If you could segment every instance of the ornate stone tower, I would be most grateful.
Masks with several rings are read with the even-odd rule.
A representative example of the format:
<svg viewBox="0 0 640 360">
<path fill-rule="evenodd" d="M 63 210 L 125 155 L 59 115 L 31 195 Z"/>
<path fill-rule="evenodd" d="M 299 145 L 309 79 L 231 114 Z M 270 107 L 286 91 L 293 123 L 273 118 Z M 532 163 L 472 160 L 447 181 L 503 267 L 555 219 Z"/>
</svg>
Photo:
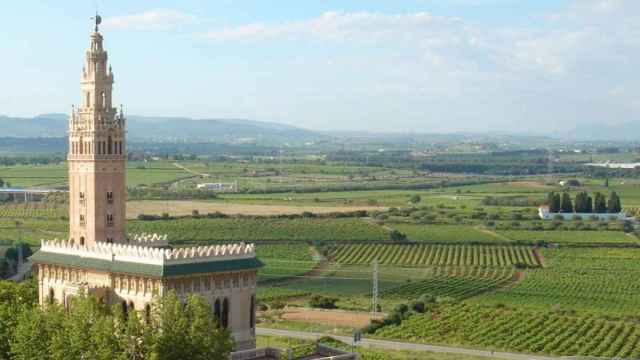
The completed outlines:
<svg viewBox="0 0 640 360">
<path fill-rule="evenodd" d="M 95 30 L 90 36 L 90 47 L 86 52 L 86 58 L 81 79 L 82 105 L 72 110 L 69 127 L 69 151 L 68 156 L 70 203 L 70 241 L 83 245 L 92 246 L 97 242 L 107 242 L 122 243 L 126 241 L 125 229 L 126 223 L 126 206 L 125 172 L 126 164 L 125 131 L 125 120 L 121 108 L 119 113 L 112 105 L 112 89 L 114 77 L 108 62 L 107 52 L 103 49 L 103 37 L 99 31 L 100 17 L 96 16 Z"/>
<path fill-rule="evenodd" d="M 64 240 L 42 240 L 40 249 L 30 258 L 37 268 L 39 299 L 40 304 L 57 302 L 68 308 L 73 297 L 81 293 L 90 294 L 111 305 L 119 303 L 124 311 L 143 311 L 149 315 L 155 298 L 164 296 L 168 291 L 175 291 L 182 299 L 191 294 L 198 294 L 208 301 L 221 326 L 230 330 L 237 349 L 255 348 L 257 270 L 264 265 L 256 256 L 255 247 L 246 243 L 172 248 L 166 235 L 136 234 L 125 235 L 125 164 L 125 118 L 111 106 L 113 75 L 107 64 L 107 54 L 103 48 L 103 36 L 97 31 L 101 19 L 96 15 L 96 29 L 91 35 L 91 47 L 86 53 L 86 61 L 81 83 L 84 103 L 71 113 L 69 137 L 70 237 Z"/>
</svg>

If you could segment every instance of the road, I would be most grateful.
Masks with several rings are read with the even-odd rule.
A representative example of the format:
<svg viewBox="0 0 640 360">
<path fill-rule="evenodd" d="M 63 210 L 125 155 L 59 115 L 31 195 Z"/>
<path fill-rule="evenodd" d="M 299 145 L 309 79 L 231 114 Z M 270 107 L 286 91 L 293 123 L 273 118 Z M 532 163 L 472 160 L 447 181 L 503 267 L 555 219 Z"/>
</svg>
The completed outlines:
<svg viewBox="0 0 640 360">
<path fill-rule="evenodd" d="M 31 271 L 33 265 L 30 261 L 26 261 L 17 269 L 17 273 L 8 279 L 13 281 L 20 282 L 24 280 L 26 275 Z"/>
<path fill-rule="evenodd" d="M 521 360 L 557 360 L 561 358 L 502 352 L 495 352 L 457 347 L 443 346 L 412 343 L 407 343 L 373 339 L 363 338 L 358 346 L 380 348 L 392 350 L 426 351 L 441 353 L 461 354 L 466 355 L 488 357 L 496 359 Z M 264 328 L 256 328 L 257 335 L 279 336 L 314 340 L 328 334 L 318 333 L 285 330 Z M 330 335 L 334 338 L 348 344 L 352 342 L 352 337 Z"/>
</svg>

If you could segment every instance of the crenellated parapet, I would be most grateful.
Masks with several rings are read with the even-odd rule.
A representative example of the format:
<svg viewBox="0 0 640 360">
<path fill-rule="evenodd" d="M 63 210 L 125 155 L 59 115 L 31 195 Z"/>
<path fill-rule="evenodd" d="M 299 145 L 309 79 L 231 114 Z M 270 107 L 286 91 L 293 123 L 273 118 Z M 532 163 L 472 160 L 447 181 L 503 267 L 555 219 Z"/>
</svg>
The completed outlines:
<svg viewBox="0 0 640 360">
<path fill-rule="evenodd" d="M 93 246 L 82 246 L 74 242 L 62 240 L 42 240 L 40 252 L 76 256 L 84 258 L 103 260 L 114 262 L 121 262 L 156 265 L 168 265 L 233 260 L 255 258 L 255 245 L 243 243 L 179 248 L 173 249 L 126 244 L 98 242 Z"/>
<path fill-rule="evenodd" d="M 167 234 L 163 234 L 161 235 L 156 233 L 150 234 L 152 233 L 142 233 L 140 234 L 128 234 L 128 240 L 130 244 L 137 245 L 155 247 L 165 247 L 169 245 L 168 238 Z"/>
</svg>

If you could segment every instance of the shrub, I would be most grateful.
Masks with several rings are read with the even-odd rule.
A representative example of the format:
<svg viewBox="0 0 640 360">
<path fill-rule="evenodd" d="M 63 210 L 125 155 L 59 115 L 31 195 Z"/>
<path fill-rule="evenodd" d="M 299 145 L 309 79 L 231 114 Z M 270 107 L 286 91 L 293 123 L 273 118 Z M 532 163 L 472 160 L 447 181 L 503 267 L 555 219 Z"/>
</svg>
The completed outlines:
<svg viewBox="0 0 640 360">
<path fill-rule="evenodd" d="M 405 241 L 407 237 L 406 234 L 403 233 L 397 230 L 392 230 L 390 233 L 390 239 L 393 241 Z"/>
<path fill-rule="evenodd" d="M 426 307 L 424 302 L 420 301 L 414 301 L 411 305 L 411 310 L 417 313 L 423 314 L 426 310 Z"/>
<path fill-rule="evenodd" d="M 309 301 L 309 305 L 313 308 L 332 309 L 336 309 L 337 307 L 336 302 L 339 300 L 336 298 L 334 298 L 317 295 L 314 295 Z"/>
</svg>

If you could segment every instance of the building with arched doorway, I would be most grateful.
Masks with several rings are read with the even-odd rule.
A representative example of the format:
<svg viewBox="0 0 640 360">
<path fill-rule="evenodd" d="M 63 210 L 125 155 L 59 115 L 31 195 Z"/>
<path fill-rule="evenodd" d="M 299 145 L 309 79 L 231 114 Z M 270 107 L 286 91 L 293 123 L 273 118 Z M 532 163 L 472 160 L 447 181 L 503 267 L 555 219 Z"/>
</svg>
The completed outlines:
<svg viewBox="0 0 640 360">
<path fill-rule="evenodd" d="M 170 247 L 166 236 L 144 234 L 136 235 L 126 233 L 126 190 L 125 186 L 126 152 L 126 120 L 122 110 L 112 106 L 112 89 L 114 78 L 98 27 L 101 19 L 97 15 L 95 31 L 90 35 L 90 46 L 85 55 L 85 64 L 81 77 L 82 105 L 73 108 L 69 123 L 69 239 L 42 241 L 40 250 L 31 258 L 38 270 L 39 300 L 41 304 L 54 301 L 67 306 L 70 298 L 82 292 L 95 296 L 110 305 L 120 304 L 124 312 L 137 311 L 149 313 L 154 297 L 173 291 L 184 298 L 191 293 L 202 295 L 210 304 L 221 325 L 230 330 L 236 342 L 237 350 L 255 347 L 255 302 L 257 271 L 263 264 L 256 258 L 254 245 L 246 243 L 179 248 Z"/>
</svg>

